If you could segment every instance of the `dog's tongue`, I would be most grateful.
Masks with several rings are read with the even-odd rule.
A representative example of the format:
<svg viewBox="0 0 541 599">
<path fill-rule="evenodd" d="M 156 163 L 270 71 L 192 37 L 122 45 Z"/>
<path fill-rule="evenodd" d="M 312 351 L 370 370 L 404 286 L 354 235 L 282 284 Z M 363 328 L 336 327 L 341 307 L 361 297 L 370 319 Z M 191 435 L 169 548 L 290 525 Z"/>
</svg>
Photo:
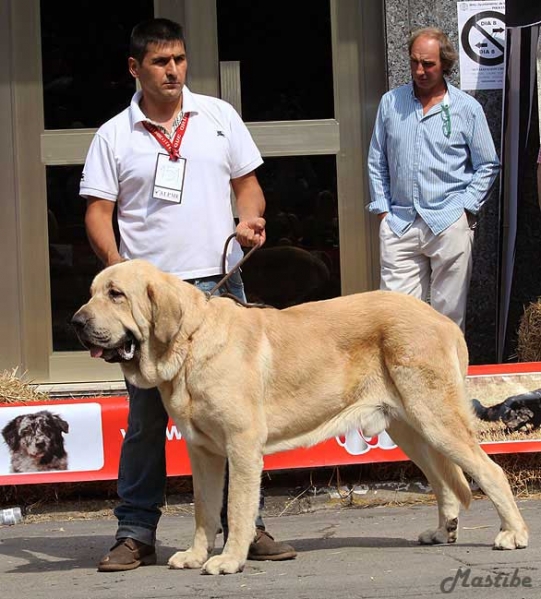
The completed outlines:
<svg viewBox="0 0 541 599">
<path fill-rule="evenodd" d="M 91 357 L 96 358 L 100 358 L 103 354 L 103 348 L 95 347 L 91 347 L 90 350 Z"/>
</svg>

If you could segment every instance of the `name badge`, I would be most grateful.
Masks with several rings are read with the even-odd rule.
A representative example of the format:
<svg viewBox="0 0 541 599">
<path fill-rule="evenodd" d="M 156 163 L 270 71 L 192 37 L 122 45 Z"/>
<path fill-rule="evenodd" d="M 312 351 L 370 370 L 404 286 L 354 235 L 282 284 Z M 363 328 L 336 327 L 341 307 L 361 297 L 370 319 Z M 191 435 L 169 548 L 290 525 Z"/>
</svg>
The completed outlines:
<svg viewBox="0 0 541 599">
<path fill-rule="evenodd" d="M 186 166 L 186 159 L 181 157 L 176 160 L 171 160 L 168 154 L 159 153 L 157 159 L 153 189 L 153 198 L 167 201 L 175 203 L 181 203 Z"/>
</svg>

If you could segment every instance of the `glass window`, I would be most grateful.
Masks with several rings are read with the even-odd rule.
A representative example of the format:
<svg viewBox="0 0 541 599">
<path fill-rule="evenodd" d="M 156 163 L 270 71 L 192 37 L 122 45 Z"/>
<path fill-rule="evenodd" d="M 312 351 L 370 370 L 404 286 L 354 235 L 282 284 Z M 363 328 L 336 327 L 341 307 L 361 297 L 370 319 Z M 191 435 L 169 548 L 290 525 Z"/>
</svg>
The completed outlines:
<svg viewBox="0 0 541 599">
<path fill-rule="evenodd" d="M 334 118 L 332 55 L 330 17 L 330 5 L 328 0 L 275 0 L 271 2 L 255 2 L 248 0 L 217 0 L 219 61 L 240 61 L 242 116 L 245 121 L 317 119 Z"/>
<path fill-rule="evenodd" d="M 46 167 L 47 181 L 49 255 L 53 340 L 53 351 L 74 351 L 83 349 L 70 323 L 71 317 L 80 306 L 88 301 L 90 285 L 94 276 L 103 267 L 91 249 L 87 239 L 84 224 L 85 200 L 79 196 L 79 184 L 82 170 L 80 166 Z"/>
<path fill-rule="evenodd" d="M 248 299 L 281 308 L 305 302 L 339 296 L 341 292 L 336 181 L 336 162 L 334 156 L 301 156 L 293 157 L 267 158 L 257 172 L 266 197 L 267 241 L 265 246 L 253 254 L 243 266 L 243 277 Z M 51 305 L 54 351 L 80 351 L 82 348 L 70 324 L 71 317 L 78 308 L 88 300 L 90 283 L 102 266 L 89 245 L 84 226 L 85 201 L 78 195 L 82 166 L 47 166 L 47 187 Z"/>
<path fill-rule="evenodd" d="M 127 106 L 135 90 L 135 83 L 127 68 L 128 44 L 131 30 L 136 23 L 144 19 L 153 17 L 153 0 L 80 0 L 76 2 L 65 0 L 41 1 L 41 23 L 44 117 L 46 129 L 92 128 L 99 126 Z"/>
<path fill-rule="evenodd" d="M 257 173 L 266 198 L 267 242 L 261 249 L 257 250 L 243 266 L 243 276 L 247 297 L 251 301 L 265 303 L 278 308 L 282 308 L 308 301 L 326 299 L 341 295 L 338 224 L 338 213 L 336 187 L 336 161 L 334 156 L 302 156 L 292 157 L 267 158 Z"/>
<path fill-rule="evenodd" d="M 340 274 L 335 156 L 298 156 L 266 159 L 258 174 L 267 199 L 267 245 L 252 255 L 242 268 L 248 298 L 281 308 L 307 301 L 340 296 Z M 303 1 L 288 7 L 284 2 L 259 4 L 232 0 L 218 3 L 222 43 L 221 50 L 233 53 L 228 58 L 243 60 L 243 82 L 244 120 L 329 118 L 333 116 L 333 98 L 329 2 L 325 0 Z M 127 42 L 131 28 L 140 20 L 152 16 L 152 2 L 134 1 L 107 4 L 101 0 L 74 4 L 66 2 L 42 2 L 42 39 L 45 119 L 47 129 L 97 127 L 126 107 L 134 90 L 133 80 L 127 69 Z M 85 201 L 78 195 L 82 166 L 50 166 L 46 168 L 53 351 L 78 351 L 83 350 L 69 322 L 73 314 L 87 300 L 92 279 L 102 267 L 89 245 L 84 226 Z M 225 42 L 223 31 L 228 22 L 233 24 Z M 262 49 L 260 26 L 268 42 Z M 85 27 L 74 29 L 74 23 L 84 23 Z M 102 17 L 107 12 L 107 23 Z"/>
</svg>

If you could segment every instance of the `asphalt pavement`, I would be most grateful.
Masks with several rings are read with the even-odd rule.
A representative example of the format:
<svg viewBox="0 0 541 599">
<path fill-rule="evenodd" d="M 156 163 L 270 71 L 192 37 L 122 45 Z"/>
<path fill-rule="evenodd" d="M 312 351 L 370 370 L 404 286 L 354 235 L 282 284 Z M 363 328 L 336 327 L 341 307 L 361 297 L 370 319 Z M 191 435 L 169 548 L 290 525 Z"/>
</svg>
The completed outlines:
<svg viewBox="0 0 541 599">
<path fill-rule="evenodd" d="M 459 540 L 455 545 L 419 546 L 416 541 L 418 533 L 435 525 L 437 517 L 436 505 L 421 504 L 393 507 L 346 508 L 333 506 L 303 514 L 266 518 L 267 529 L 278 539 L 292 542 L 299 554 L 295 560 L 284 562 L 248 562 L 242 573 L 225 576 L 205 576 L 196 571 L 169 570 L 166 561 L 177 549 L 189 546 L 193 527 L 192 514 L 165 515 L 159 528 L 158 564 L 123 573 L 98 573 L 95 564 L 112 543 L 115 521 L 105 517 L 89 519 L 51 517 L 45 521 L 0 527 L 0 598 L 5 599 L 110 599 L 215 598 L 316 599 L 413 597 L 538 598 L 541 592 L 541 501 L 534 499 L 519 501 L 519 507 L 530 528 L 530 548 L 512 551 L 494 551 L 491 546 L 499 527 L 499 520 L 490 502 L 479 498 L 461 515 Z"/>
</svg>

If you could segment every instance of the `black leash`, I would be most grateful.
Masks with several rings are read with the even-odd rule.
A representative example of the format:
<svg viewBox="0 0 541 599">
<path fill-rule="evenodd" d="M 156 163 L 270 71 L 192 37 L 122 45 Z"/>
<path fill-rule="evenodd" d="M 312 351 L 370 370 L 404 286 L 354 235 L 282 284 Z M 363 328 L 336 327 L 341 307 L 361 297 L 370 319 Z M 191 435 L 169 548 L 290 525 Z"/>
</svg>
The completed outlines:
<svg viewBox="0 0 541 599">
<path fill-rule="evenodd" d="M 253 307 L 266 308 L 271 307 L 264 304 L 248 303 L 243 302 L 239 298 L 232 294 L 228 282 L 230 278 L 249 258 L 260 246 L 259 245 L 253 246 L 247 254 L 228 272 L 226 272 L 226 265 L 227 251 L 230 241 L 236 237 L 235 232 L 226 239 L 222 256 L 222 279 L 207 293 L 209 300 L 220 287 L 224 286 L 227 291 L 226 293 L 220 295 L 220 297 L 227 297 L 234 300 L 239 304 L 245 307 Z"/>
</svg>

